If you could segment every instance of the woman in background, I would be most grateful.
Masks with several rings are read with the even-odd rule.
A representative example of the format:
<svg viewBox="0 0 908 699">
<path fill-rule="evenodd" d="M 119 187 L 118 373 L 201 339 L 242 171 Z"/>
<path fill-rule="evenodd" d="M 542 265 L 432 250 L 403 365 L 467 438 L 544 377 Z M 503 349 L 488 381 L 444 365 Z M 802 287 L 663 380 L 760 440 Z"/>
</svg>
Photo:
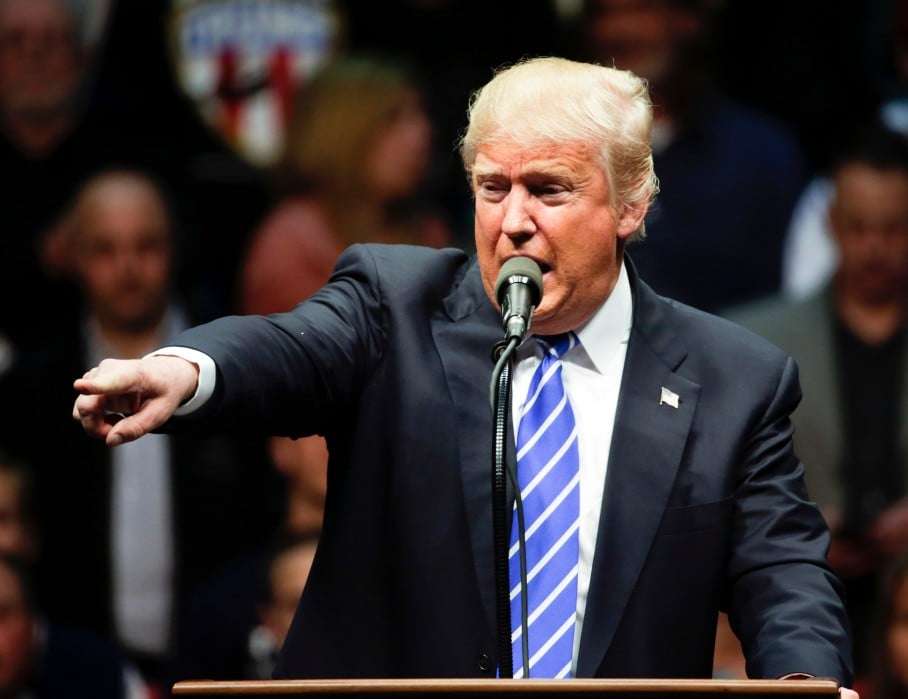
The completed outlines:
<svg viewBox="0 0 908 699">
<path fill-rule="evenodd" d="M 341 251 L 350 244 L 362 242 L 398 242 L 441 246 L 449 243 L 449 231 L 442 221 L 417 198 L 427 170 L 431 145 L 431 127 L 416 88 L 404 73 L 390 65 L 365 59 L 342 59 L 319 73 L 300 93 L 290 122 L 284 159 L 277 173 L 287 195 L 255 233 L 242 272 L 242 309 L 248 313 L 267 313 L 288 310 L 325 284 Z"/>
</svg>

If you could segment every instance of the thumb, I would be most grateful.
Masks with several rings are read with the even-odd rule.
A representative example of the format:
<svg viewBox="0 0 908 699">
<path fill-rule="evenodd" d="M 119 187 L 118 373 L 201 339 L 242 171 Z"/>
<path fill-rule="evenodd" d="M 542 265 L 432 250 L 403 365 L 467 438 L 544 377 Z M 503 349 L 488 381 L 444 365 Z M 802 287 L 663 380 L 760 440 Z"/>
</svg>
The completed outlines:
<svg viewBox="0 0 908 699">
<path fill-rule="evenodd" d="M 137 412 L 118 421 L 111 429 L 106 438 L 107 446 L 114 447 L 127 442 L 134 441 L 162 425 L 172 414 L 175 408 L 168 399 L 160 397 L 148 401 L 140 406 Z"/>
</svg>

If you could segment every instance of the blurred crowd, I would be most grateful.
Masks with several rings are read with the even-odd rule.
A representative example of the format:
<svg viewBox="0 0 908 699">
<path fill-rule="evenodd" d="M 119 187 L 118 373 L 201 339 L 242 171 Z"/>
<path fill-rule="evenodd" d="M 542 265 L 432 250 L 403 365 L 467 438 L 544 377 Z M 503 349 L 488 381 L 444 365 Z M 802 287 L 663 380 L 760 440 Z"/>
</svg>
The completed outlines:
<svg viewBox="0 0 908 699">
<path fill-rule="evenodd" d="M 629 69 L 648 80 L 655 105 L 654 160 L 662 191 L 646 223 L 646 238 L 628 250 L 633 264 L 656 291 L 742 324 L 786 349 L 798 361 L 804 398 L 793 419 L 809 492 L 833 531 L 829 562 L 845 582 L 862 697 L 908 697 L 908 1 L 734 3 L 724 0 L 390 0 L 374 4 L 337 0 L 178 0 L 129 4 L 125 0 L 0 0 L 0 608 L 0 697 L 163 697 L 174 680 L 268 678 L 316 552 L 326 488 L 328 454 L 319 436 L 295 440 L 255 434 L 153 435 L 112 450 L 88 439 L 71 419 L 72 381 L 105 357 L 141 358 L 189 325 L 230 313 L 271 313 L 289 309 L 327 282 L 340 250 L 359 241 L 471 248 L 471 200 L 455 151 L 469 96 L 502 64 L 553 53 Z M 722 616 L 717 632 L 716 677 L 745 677 L 747 671 L 731 624 Z"/>
</svg>

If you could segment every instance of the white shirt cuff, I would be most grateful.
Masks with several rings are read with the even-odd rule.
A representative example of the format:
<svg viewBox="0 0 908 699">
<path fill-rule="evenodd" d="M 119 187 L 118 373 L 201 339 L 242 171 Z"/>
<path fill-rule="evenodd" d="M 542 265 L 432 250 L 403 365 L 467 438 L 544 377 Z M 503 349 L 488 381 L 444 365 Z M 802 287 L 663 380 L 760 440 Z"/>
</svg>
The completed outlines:
<svg viewBox="0 0 908 699">
<path fill-rule="evenodd" d="M 214 391 L 216 380 L 216 367 L 212 357 L 200 351 L 185 347 L 168 346 L 154 351 L 147 356 L 173 356 L 181 358 L 196 365 L 198 369 L 198 382 L 196 390 L 193 396 L 174 411 L 173 416 L 184 416 L 192 413 L 205 404 Z"/>
</svg>

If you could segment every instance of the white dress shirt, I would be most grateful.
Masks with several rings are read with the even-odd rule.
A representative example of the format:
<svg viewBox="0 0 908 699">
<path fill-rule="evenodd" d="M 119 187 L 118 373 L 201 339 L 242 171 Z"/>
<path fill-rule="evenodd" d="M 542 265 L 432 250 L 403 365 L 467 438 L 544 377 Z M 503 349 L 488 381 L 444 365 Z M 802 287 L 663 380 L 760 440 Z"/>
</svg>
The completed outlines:
<svg viewBox="0 0 908 699">
<path fill-rule="evenodd" d="M 578 594 L 572 671 L 576 671 L 580 639 L 591 575 L 608 462 L 617 406 L 633 314 L 632 294 L 626 270 L 623 263 L 615 287 L 610 295 L 589 321 L 575 331 L 581 342 L 562 358 L 564 383 L 577 423 L 580 460 L 580 505 Z M 189 414 L 203 405 L 214 391 L 216 376 L 215 364 L 209 356 L 196 350 L 180 347 L 165 347 L 152 354 L 179 356 L 197 365 L 199 369 L 199 383 L 195 395 L 174 414 L 180 415 Z M 537 342 L 526 341 L 517 351 L 512 394 L 512 413 L 516 436 L 518 408 L 525 398 L 534 372 L 543 357 Z"/>
</svg>

